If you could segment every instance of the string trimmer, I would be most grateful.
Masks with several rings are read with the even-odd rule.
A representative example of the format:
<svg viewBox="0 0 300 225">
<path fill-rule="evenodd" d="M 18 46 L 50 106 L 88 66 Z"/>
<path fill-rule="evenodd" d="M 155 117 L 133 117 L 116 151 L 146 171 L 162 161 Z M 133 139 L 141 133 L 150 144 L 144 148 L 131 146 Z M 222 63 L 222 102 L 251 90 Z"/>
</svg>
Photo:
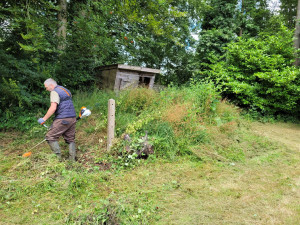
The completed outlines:
<svg viewBox="0 0 300 225">
<path fill-rule="evenodd" d="M 76 119 L 78 122 L 78 120 L 91 115 L 91 111 L 85 107 L 81 107 L 81 109 L 79 115 Z M 21 156 L 24 157 L 28 157 L 33 153 L 30 151 L 44 142 L 47 140 L 45 139 L 43 140 L 30 149 L 29 148 L 28 152 L 25 153 Z M 42 125 L 48 129 L 52 129 L 50 128 L 48 128 L 48 126 L 44 124 Z"/>
</svg>

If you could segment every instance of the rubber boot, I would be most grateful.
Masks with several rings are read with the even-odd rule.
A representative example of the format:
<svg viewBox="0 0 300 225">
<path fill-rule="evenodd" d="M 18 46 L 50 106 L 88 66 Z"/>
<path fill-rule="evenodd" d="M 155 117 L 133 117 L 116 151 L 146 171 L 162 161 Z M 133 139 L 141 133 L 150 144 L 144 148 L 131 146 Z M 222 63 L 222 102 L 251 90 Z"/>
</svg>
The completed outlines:
<svg viewBox="0 0 300 225">
<path fill-rule="evenodd" d="M 69 143 L 69 160 L 71 161 L 75 161 L 76 153 L 76 146 L 74 142 L 70 142 L 72 143 Z"/>
<path fill-rule="evenodd" d="M 55 153 L 59 160 L 61 160 L 61 152 L 59 144 L 57 141 L 49 141 L 48 143 L 53 152 Z"/>
</svg>

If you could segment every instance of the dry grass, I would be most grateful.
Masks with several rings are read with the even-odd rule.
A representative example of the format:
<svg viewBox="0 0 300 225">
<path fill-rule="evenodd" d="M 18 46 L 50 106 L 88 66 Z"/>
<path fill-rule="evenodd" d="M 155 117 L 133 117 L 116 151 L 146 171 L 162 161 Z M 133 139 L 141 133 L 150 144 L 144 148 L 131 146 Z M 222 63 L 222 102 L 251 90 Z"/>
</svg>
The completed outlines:
<svg viewBox="0 0 300 225">
<path fill-rule="evenodd" d="M 257 134 L 265 136 L 273 140 L 274 141 L 283 143 L 290 148 L 294 148 L 298 150 L 300 150 L 300 126 L 296 124 L 287 124 L 283 123 L 275 124 L 271 124 L 253 123 L 252 126 L 253 129 Z"/>
<path fill-rule="evenodd" d="M 190 104 L 175 104 L 173 105 L 172 105 L 163 113 L 162 118 L 165 121 L 169 122 L 169 123 L 178 125 L 182 123 L 184 118 L 189 114 L 189 112 Z"/>
<path fill-rule="evenodd" d="M 166 107 L 165 111 L 162 112 L 161 120 L 164 121 L 168 122 L 172 127 L 176 136 L 178 137 L 184 135 L 189 134 L 191 141 L 194 137 L 195 132 L 205 129 L 204 128 L 204 122 L 202 117 L 196 113 L 196 111 L 193 107 L 193 106 L 191 102 L 183 103 L 178 103 L 178 102 L 173 104 Z"/>
<path fill-rule="evenodd" d="M 183 103 L 178 103 L 176 104 L 170 105 L 162 114 L 162 120 L 165 121 L 169 122 L 169 124 L 171 124 L 173 129 L 176 136 L 179 136 L 182 132 L 183 131 L 182 127 L 187 127 L 185 126 L 190 125 L 190 122 L 188 118 L 187 118 L 190 113 L 191 105 L 190 103 L 182 104 Z"/>
</svg>

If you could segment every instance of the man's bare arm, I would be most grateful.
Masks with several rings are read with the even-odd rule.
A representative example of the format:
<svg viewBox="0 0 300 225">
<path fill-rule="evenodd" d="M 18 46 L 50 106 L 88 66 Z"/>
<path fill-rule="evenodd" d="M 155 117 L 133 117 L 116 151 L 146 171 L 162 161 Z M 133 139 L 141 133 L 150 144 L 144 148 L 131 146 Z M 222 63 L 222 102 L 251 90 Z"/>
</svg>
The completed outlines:
<svg viewBox="0 0 300 225">
<path fill-rule="evenodd" d="M 45 121 L 51 117 L 53 115 L 57 108 L 57 103 L 55 102 L 51 102 L 51 104 L 47 112 L 43 118 L 44 120 Z"/>
</svg>

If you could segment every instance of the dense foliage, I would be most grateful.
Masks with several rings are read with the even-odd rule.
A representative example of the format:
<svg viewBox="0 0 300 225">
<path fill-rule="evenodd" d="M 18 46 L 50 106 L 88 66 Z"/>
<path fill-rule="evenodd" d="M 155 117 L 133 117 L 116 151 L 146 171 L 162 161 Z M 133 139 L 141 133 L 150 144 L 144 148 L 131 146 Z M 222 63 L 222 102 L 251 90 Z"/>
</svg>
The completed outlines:
<svg viewBox="0 0 300 225">
<path fill-rule="evenodd" d="M 289 28 L 291 33 L 295 25 L 296 1 L 281 0 L 281 9 L 276 13 L 269 8 L 268 1 L 264 0 L 232 0 L 228 1 L 220 0 L 204 1 L 194 0 L 159 0 L 151 1 L 141 0 L 123 1 L 63 0 L 42 0 L 38 1 L 28 0 L 7 0 L 0 3 L 0 91 L 3 93 L 0 98 L 0 129 L 13 128 L 28 129 L 37 117 L 42 116 L 48 105 L 48 94 L 43 87 L 43 81 L 47 78 L 52 77 L 72 91 L 79 89 L 89 90 L 94 82 L 94 67 L 101 65 L 106 65 L 118 63 L 155 68 L 159 68 L 164 72 L 156 79 L 164 84 L 173 83 L 181 85 L 189 81 L 196 70 L 211 70 L 226 58 L 233 43 L 241 43 L 240 36 L 244 42 L 253 40 L 260 33 L 265 32 L 265 37 L 274 35 L 274 30 L 278 30 L 278 23 L 283 24 Z M 292 36 L 287 31 L 282 37 L 288 43 L 288 49 L 292 52 Z M 239 101 L 249 101 L 246 105 L 256 109 L 265 110 L 260 107 L 261 103 L 244 99 Z M 294 76 L 287 70 L 276 70 L 275 76 Z M 287 58 L 285 49 L 277 49 L 276 56 Z M 66 36 L 59 35 L 58 28 L 64 25 Z M 291 114 L 295 112 L 292 107 L 285 107 Z M 67 7 L 65 12 L 59 3 L 65 3 Z M 262 45 L 263 39 L 257 38 L 257 45 Z M 287 97 L 290 92 L 285 96 L 293 102 L 298 102 L 292 97 Z M 267 110 L 270 114 L 279 110 Z M 226 88 L 224 95 L 230 97 Z M 244 61 L 238 70 L 243 70 Z M 260 53 L 253 50 L 252 54 Z M 294 53 L 289 52 L 289 58 Z M 258 61 L 256 67 L 261 67 Z M 292 91 L 297 87 L 291 87 Z M 285 67 L 282 63 L 280 68 Z M 292 84 L 287 81 L 286 85 Z"/>
<path fill-rule="evenodd" d="M 201 30 L 197 47 L 197 52 L 196 56 L 199 61 L 201 61 L 201 67 L 206 67 L 206 64 L 210 64 L 213 63 L 215 57 L 221 56 L 227 51 L 223 48 L 229 43 L 237 40 L 238 36 L 254 37 L 261 31 L 267 28 L 269 24 L 269 20 L 271 17 L 271 13 L 267 8 L 267 0 L 261 0 L 257 1 L 251 0 L 238 1 L 234 0 L 212 0 L 208 8 L 205 12 L 201 24 Z"/>
<path fill-rule="evenodd" d="M 1 71 L 0 90 L 4 93 L 1 97 L 0 128 L 17 128 L 27 129 L 36 118 L 42 114 L 38 110 L 45 110 L 48 104 L 47 95 L 43 88 L 43 81 L 47 78 L 51 77 L 57 80 L 61 85 L 65 85 L 72 91 L 79 89 L 90 89 L 94 79 L 93 69 L 97 66 L 118 63 L 125 63 L 156 68 L 164 67 L 168 74 L 173 73 L 172 79 L 179 82 L 189 80 L 184 75 L 184 68 L 187 63 L 189 54 L 186 50 L 186 41 L 192 40 L 189 28 L 191 18 L 199 18 L 199 13 L 202 5 L 201 1 L 171 1 L 173 0 L 155 2 L 143 1 L 92 1 L 88 0 L 78 1 L 69 1 L 66 14 L 67 22 L 67 34 L 65 40 L 57 36 L 57 27 L 63 22 L 56 19 L 60 11 L 59 5 L 60 1 L 19 1 L 9 0 L 1 2 L 0 21 L 1 28 L 0 39 L 0 65 Z M 58 48 L 60 42 L 64 43 L 64 49 Z M 174 65 L 182 64 L 182 69 Z M 176 75 L 176 70 L 181 72 Z"/>
<path fill-rule="evenodd" d="M 292 44 L 292 39 L 293 33 L 283 26 L 282 26 L 279 32 L 269 36 L 262 32 L 257 38 L 245 38 L 241 37 L 238 42 L 231 42 L 226 49 L 226 54 L 217 62 L 210 65 L 210 69 L 197 74 L 198 78 L 204 77 L 215 82 L 222 91 L 224 98 L 230 99 L 240 106 L 247 107 L 253 110 L 272 115 L 283 114 L 292 114 L 296 115 L 299 111 L 300 87 L 300 69 L 293 67 L 294 57 L 294 50 Z"/>
<path fill-rule="evenodd" d="M 296 0 L 281 0 L 280 13 L 283 17 L 287 27 L 288 27 L 291 29 L 293 29 L 295 26 L 295 22 L 297 11 L 297 5 L 298 1 Z"/>
</svg>

